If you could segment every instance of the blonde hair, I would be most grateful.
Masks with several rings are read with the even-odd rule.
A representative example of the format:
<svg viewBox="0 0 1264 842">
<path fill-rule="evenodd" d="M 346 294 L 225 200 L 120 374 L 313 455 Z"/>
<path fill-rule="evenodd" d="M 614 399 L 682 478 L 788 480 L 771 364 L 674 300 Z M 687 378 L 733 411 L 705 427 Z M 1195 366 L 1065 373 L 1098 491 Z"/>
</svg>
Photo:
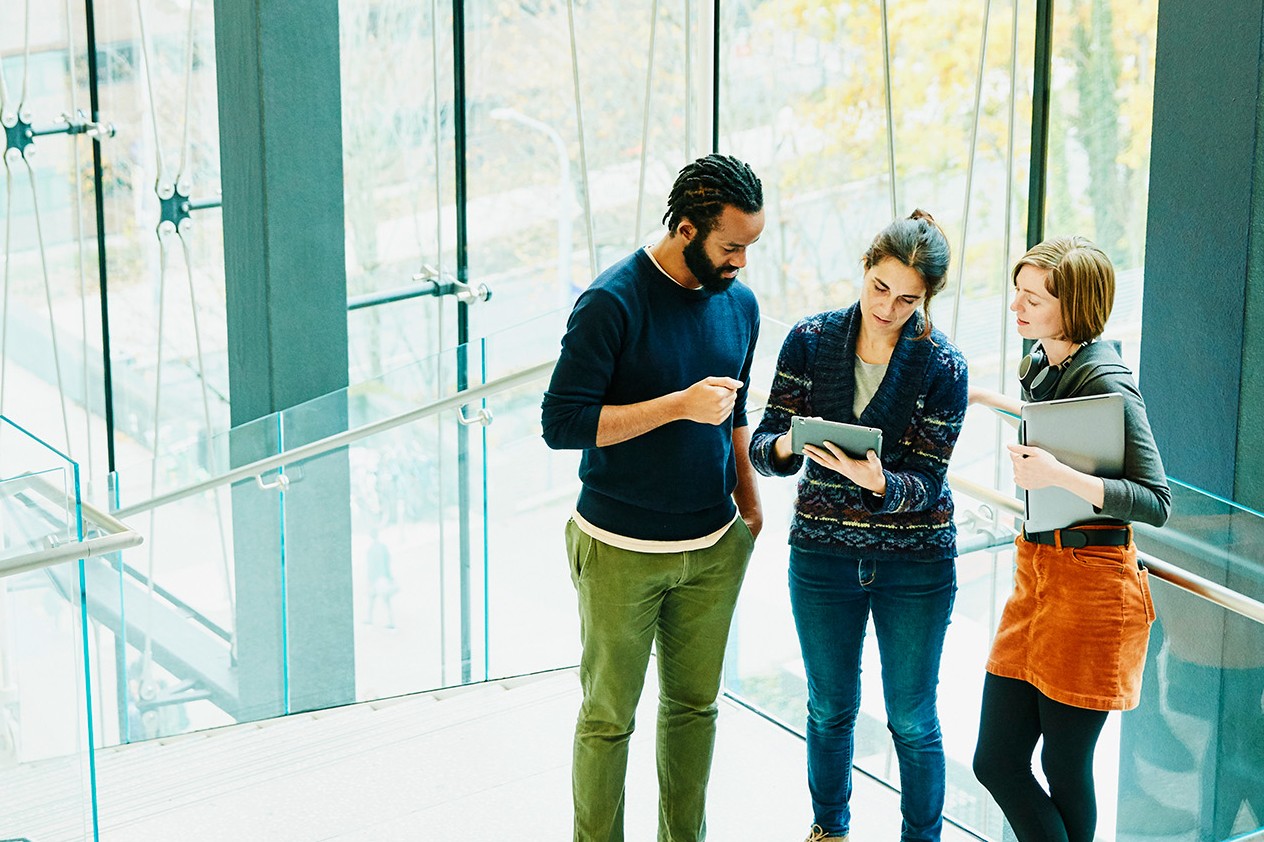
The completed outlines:
<svg viewBox="0 0 1264 842">
<path fill-rule="evenodd" d="M 1046 271 L 1045 288 L 1059 303 L 1063 332 L 1062 339 L 1084 344 L 1101 336 L 1112 310 L 1115 292 L 1115 273 L 1109 258 L 1093 243 L 1082 236 L 1050 238 L 1030 249 L 1016 264 L 1012 272 L 1012 279 L 1016 286 L 1018 273 L 1025 264 Z"/>
</svg>

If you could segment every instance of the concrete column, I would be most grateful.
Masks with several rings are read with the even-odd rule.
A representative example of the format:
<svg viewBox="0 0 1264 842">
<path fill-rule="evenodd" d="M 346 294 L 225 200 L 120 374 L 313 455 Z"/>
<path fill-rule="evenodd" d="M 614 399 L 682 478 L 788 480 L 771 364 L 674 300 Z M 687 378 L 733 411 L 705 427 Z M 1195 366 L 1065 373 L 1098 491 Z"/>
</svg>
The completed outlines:
<svg viewBox="0 0 1264 842">
<path fill-rule="evenodd" d="M 234 0 L 215 4 L 232 423 L 234 464 L 241 464 L 284 445 L 287 449 L 347 428 L 345 393 L 279 419 L 259 420 L 347 387 L 348 368 L 338 0 Z M 242 719 L 347 703 L 355 699 L 348 461 L 344 451 L 317 459 L 290 472 L 292 483 L 283 495 L 243 483 L 233 493 L 239 677 Z"/>
<path fill-rule="evenodd" d="M 1161 0 L 1159 11 L 1141 367 L 1142 385 L 1155 435 L 1170 476 L 1257 508 L 1264 506 L 1264 373 L 1264 219 L 1264 161 L 1260 119 L 1262 2 L 1257 0 L 1206 3 L 1199 0 Z"/>
</svg>

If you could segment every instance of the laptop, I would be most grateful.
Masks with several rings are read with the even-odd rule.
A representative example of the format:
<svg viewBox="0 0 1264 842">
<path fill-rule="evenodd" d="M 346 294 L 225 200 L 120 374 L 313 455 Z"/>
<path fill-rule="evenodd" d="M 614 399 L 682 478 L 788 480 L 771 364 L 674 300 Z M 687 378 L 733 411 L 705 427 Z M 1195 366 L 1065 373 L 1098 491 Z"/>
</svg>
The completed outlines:
<svg viewBox="0 0 1264 842">
<path fill-rule="evenodd" d="M 1124 465 L 1124 400 L 1121 394 L 1111 393 L 1077 398 L 1027 403 L 1021 411 L 1020 442 L 1047 450 L 1062 462 L 1082 472 L 1106 478 L 1122 477 Z M 1103 518 L 1088 502 L 1064 489 L 1050 487 L 1025 492 L 1025 530 L 1030 533 L 1062 529 L 1077 523 Z"/>
</svg>

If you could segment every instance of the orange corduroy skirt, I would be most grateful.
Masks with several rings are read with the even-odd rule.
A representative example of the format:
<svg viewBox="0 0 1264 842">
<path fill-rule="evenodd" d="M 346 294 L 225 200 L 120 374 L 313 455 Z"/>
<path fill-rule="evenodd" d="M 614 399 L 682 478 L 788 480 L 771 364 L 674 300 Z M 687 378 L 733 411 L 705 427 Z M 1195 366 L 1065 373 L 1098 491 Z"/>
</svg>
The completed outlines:
<svg viewBox="0 0 1264 842">
<path fill-rule="evenodd" d="M 1135 546 L 1064 548 L 1027 542 L 1021 535 L 1016 539 L 1017 555 L 1014 590 L 1005 607 L 986 668 L 990 674 L 1027 681 L 1047 697 L 1067 705 L 1096 710 L 1129 710 L 1139 704 L 1142 674 L 1149 637 L 1149 627 L 1155 618 L 1146 569 L 1138 569 Z"/>
</svg>

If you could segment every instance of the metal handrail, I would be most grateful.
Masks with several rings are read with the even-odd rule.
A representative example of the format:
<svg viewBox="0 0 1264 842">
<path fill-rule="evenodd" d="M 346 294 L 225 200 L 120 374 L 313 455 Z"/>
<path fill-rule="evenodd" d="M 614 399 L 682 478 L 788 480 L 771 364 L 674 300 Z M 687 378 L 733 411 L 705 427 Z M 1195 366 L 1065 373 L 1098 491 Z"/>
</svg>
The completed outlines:
<svg viewBox="0 0 1264 842">
<path fill-rule="evenodd" d="M 353 444 L 361 440 L 451 409 L 457 409 L 476 400 L 492 396 L 541 378 L 552 371 L 557 359 L 552 359 L 513 374 L 466 389 L 456 394 L 399 414 L 346 431 L 328 436 L 290 450 L 237 467 L 217 476 L 153 498 L 147 501 L 118 509 L 114 514 L 119 517 L 131 517 L 210 490 L 247 479 L 260 478 L 264 474 L 293 463 L 316 457 Z"/>
<path fill-rule="evenodd" d="M 105 534 L 84 540 L 66 543 L 0 560 L 0 578 L 40 569 L 64 562 L 89 558 L 116 552 L 138 546 L 143 543 L 143 536 L 112 515 L 102 511 L 86 502 L 80 501 L 79 505 L 84 520 L 101 529 Z"/>
<path fill-rule="evenodd" d="M 1138 558 L 1155 577 L 1226 609 L 1264 625 L 1264 604 L 1218 583 L 1211 581 L 1138 549 Z M 948 479 L 951 486 L 969 496 L 1007 511 L 1020 518 L 1024 515 L 1024 505 L 1017 499 L 949 472 Z"/>
<path fill-rule="evenodd" d="M 260 478 L 267 472 L 344 447 L 366 438 L 450 409 L 458 409 L 467 404 L 531 382 L 550 373 L 556 362 L 554 358 L 507 376 L 468 389 L 418 408 L 375 422 L 314 441 L 289 451 L 252 462 L 206 480 L 116 511 L 115 515 L 120 518 L 131 517 L 219 487 L 252 478 Z M 1156 577 L 1227 609 L 1264 625 L 1264 604 L 1146 553 L 1139 552 L 1139 556 Z M 948 480 L 952 487 L 971 497 L 990 504 L 1021 518 L 1025 512 L 1022 501 L 949 471 Z"/>
</svg>

